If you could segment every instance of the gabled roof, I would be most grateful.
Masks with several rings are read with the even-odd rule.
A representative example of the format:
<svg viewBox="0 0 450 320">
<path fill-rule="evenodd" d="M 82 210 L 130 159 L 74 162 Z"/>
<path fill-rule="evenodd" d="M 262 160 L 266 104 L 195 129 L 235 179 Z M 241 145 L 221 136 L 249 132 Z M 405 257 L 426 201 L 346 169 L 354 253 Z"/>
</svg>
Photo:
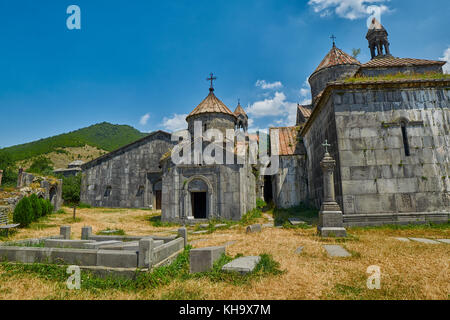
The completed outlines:
<svg viewBox="0 0 450 320">
<path fill-rule="evenodd" d="M 210 89 L 210 92 L 206 98 L 186 117 L 186 120 L 192 116 L 200 114 L 209 113 L 219 113 L 231 115 L 231 116 L 236 117 L 236 115 L 232 112 L 230 110 L 227 106 L 214 95 L 213 89 Z"/>
<path fill-rule="evenodd" d="M 167 132 L 160 130 L 153 132 L 146 136 L 136 141 L 122 147 L 111 152 L 101 156 L 82 165 L 81 167 L 83 170 L 92 167 L 104 161 L 102 160 L 107 160 L 112 158 L 117 155 L 122 154 L 127 151 L 131 149 L 139 146 L 147 142 L 147 140 L 151 140 L 152 139 L 159 134 L 166 136 L 170 141 L 171 135 L 171 134 Z M 171 142 L 174 143 L 176 142 Z"/>
<path fill-rule="evenodd" d="M 298 140 L 299 134 L 299 127 L 278 127 L 274 128 L 270 128 L 270 136 L 272 137 L 272 130 L 278 130 L 279 138 L 279 143 L 278 150 L 280 156 L 284 156 L 304 154 L 304 150 L 303 144 L 299 144 Z"/>
<path fill-rule="evenodd" d="M 366 63 L 361 66 L 361 68 L 371 68 L 394 67 L 400 67 L 415 66 L 438 65 L 443 65 L 447 62 L 442 61 L 428 60 L 418 59 L 406 58 L 384 57 L 382 58 L 377 58 L 373 59 Z"/>
<path fill-rule="evenodd" d="M 353 57 L 349 55 L 334 45 L 330 51 L 325 57 L 314 72 L 313 74 L 323 69 L 339 65 L 361 65 L 359 61 Z"/>
</svg>

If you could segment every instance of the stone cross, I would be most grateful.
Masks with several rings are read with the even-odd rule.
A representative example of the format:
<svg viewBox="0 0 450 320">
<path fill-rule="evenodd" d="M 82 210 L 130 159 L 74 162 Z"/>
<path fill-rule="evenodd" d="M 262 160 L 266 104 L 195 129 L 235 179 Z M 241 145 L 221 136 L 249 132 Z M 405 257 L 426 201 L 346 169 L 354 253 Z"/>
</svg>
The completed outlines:
<svg viewBox="0 0 450 320">
<path fill-rule="evenodd" d="M 333 47 L 335 47 L 335 43 L 336 37 L 333 35 L 329 38 L 333 40 Z"/>
<path fill-rule="evenodd" d="M 324 146 L 325 148 L 325 152 L 328 153 L 328 147 L 332 147 L 331 146 L 326 139 L 323 145 L 322 143 L 323 148 Z"/>
</svg>

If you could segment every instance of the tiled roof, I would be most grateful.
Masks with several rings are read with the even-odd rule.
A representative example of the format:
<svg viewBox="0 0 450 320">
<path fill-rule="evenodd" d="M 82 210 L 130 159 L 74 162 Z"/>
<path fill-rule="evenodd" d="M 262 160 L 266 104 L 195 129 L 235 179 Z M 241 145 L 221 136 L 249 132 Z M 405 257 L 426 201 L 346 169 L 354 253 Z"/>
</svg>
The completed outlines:
<svg viewBox="0 0 450 320">
<path fill-rule="evenodd" d="M 314 72 L 314 73 L 326 68 L 338 65 L 344 65 L 353 64 L 360 65 L 360 62 L 340 49 L 335 46 L 333 46 L 333 47 L 330 51 L 325 57 Z"/>
<path fill-rule="evenodd" d="M 244 116 L 248 116 L 247 115 L 244 110 L 241 106 L 240 103 L 239 103 L 234 112 L 234 113 L 237 117 L 239 114 L 243 114 Z"/>
<path fill-rule="evenodd" d="M 280 127 L 276 128 L 270 128 L 270 134 L 272 138 L 272 130 L 278 130 L 279 136 L 279 156 L 293 155 L 302 154 L 300 146 L 298 142 L 298 138 L 299 132 L 298 127 Z"/>
<path fill-rule="evenodd" d="M 312 110 L 308 108 L 305 106 L 298 104 L 298 108 L 299 110 L 305 118 L 309 118 L 311 114 Z"/>
<path fill-rule="evenodd" d="M 382 58 L 376 58 L 366 63 L 361 66 L 363 68 L 371 68 L 394 67 L 418 66 L 430 65 L 443 65 L 446 63 L 442 61 L 427 60 L 419 59 L 403 58 L 387 57 Z"/>
<path fill-rule="evenodd" d="M 214 95 L 213 90 L 210 90 L 210 92 L 208 96 L 189 114 L 186 119 L 187 119 L 192 116 L 195 115 L 206 113 L 221 113 L 231 115 L 235 118 L 235 114 L 221 101 Z"/>
</svg>

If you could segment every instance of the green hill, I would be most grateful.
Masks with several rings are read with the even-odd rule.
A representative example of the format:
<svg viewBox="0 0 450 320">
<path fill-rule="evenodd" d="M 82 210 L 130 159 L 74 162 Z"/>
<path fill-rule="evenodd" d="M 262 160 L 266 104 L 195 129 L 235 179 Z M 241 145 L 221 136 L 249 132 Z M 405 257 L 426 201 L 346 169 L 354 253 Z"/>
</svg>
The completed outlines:
<svg viewBox="0 0 450 320">
<path fill-rule="evenodd" d="M 40 155 L 52 152 L 62 148 L 73 147 L 80 147 L 88 145 L 107 151 L 111 151 L 121 147 L 139 139 L 147 135 L 128 125 L 115 125 L 106 122 L 97 124 L 71 132 L 47 138 L 42 139 L 32 142 L 0 149 L 0 153 L 5 152 L 9 153 L 13 161 L 19 161 L 31 158 Z"/>
</svg>

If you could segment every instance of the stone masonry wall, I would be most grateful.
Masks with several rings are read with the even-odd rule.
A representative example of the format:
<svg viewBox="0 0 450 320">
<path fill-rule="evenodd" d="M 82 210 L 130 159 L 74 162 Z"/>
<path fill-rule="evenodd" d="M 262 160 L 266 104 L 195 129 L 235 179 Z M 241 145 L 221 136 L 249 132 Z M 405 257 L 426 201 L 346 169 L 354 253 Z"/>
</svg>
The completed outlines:
<svg viewBox="0 0 450 320">
<path fill-rule="evenodd" d="M 159 180 L 154 177 L 163 174 L 159 166 L 160 158 L 173 146 L 168 133 L 161 132 L 157 132 L 137 142 L 105 156 L 84 165 L 83 167 L 81 193 L 81 201 L 96 207 L 113 207 L 136 208 L 148 207 L 153 204 L 153 184 Z M 148 179 L 149 173 L 152 174 L 152 180 Z"/>
<path fill-rule="evenodd" d="M 315 97 L 323 90 L 325 89 L 329 82 L 335 81 L 349 77 L 354 76 L 361 66 L 357 65 L 338 65 L 329 68 L 323 69 L 313 74 L 309 79 L 309 84 L 310 82 L 312 96 L 314 101 Z"/>
<path fill-rule="evenodd" d="M 277 207 L 288 208 L 298 205 L 299 203 L 308 199 L 308 187 L 306 165 L 306 155 L 294 155 L 292 156 L 280 156 L 279 169 L 279 173 L 274 176 L 275 183 L 274 184 L 274 201 Z"/>
<path fill-rule="evenodd" d="M 341 206 L 344 212 L 344 222 L 348 225 L 366 225 L 388 223 L 403 223 L 433 221 L 447 221 L 450 208 L 450 96 L 448 82 L 446 87 L 414 87 L 381 85 L 344 90 L 335 90 L 330 100 L 334 105 L 339 151 L 339 162 L 343 199 Z M 411 156 L 406 156 L 402 132 L 399 121 L 408 121 L 406 130 Z"/>
</svg>

